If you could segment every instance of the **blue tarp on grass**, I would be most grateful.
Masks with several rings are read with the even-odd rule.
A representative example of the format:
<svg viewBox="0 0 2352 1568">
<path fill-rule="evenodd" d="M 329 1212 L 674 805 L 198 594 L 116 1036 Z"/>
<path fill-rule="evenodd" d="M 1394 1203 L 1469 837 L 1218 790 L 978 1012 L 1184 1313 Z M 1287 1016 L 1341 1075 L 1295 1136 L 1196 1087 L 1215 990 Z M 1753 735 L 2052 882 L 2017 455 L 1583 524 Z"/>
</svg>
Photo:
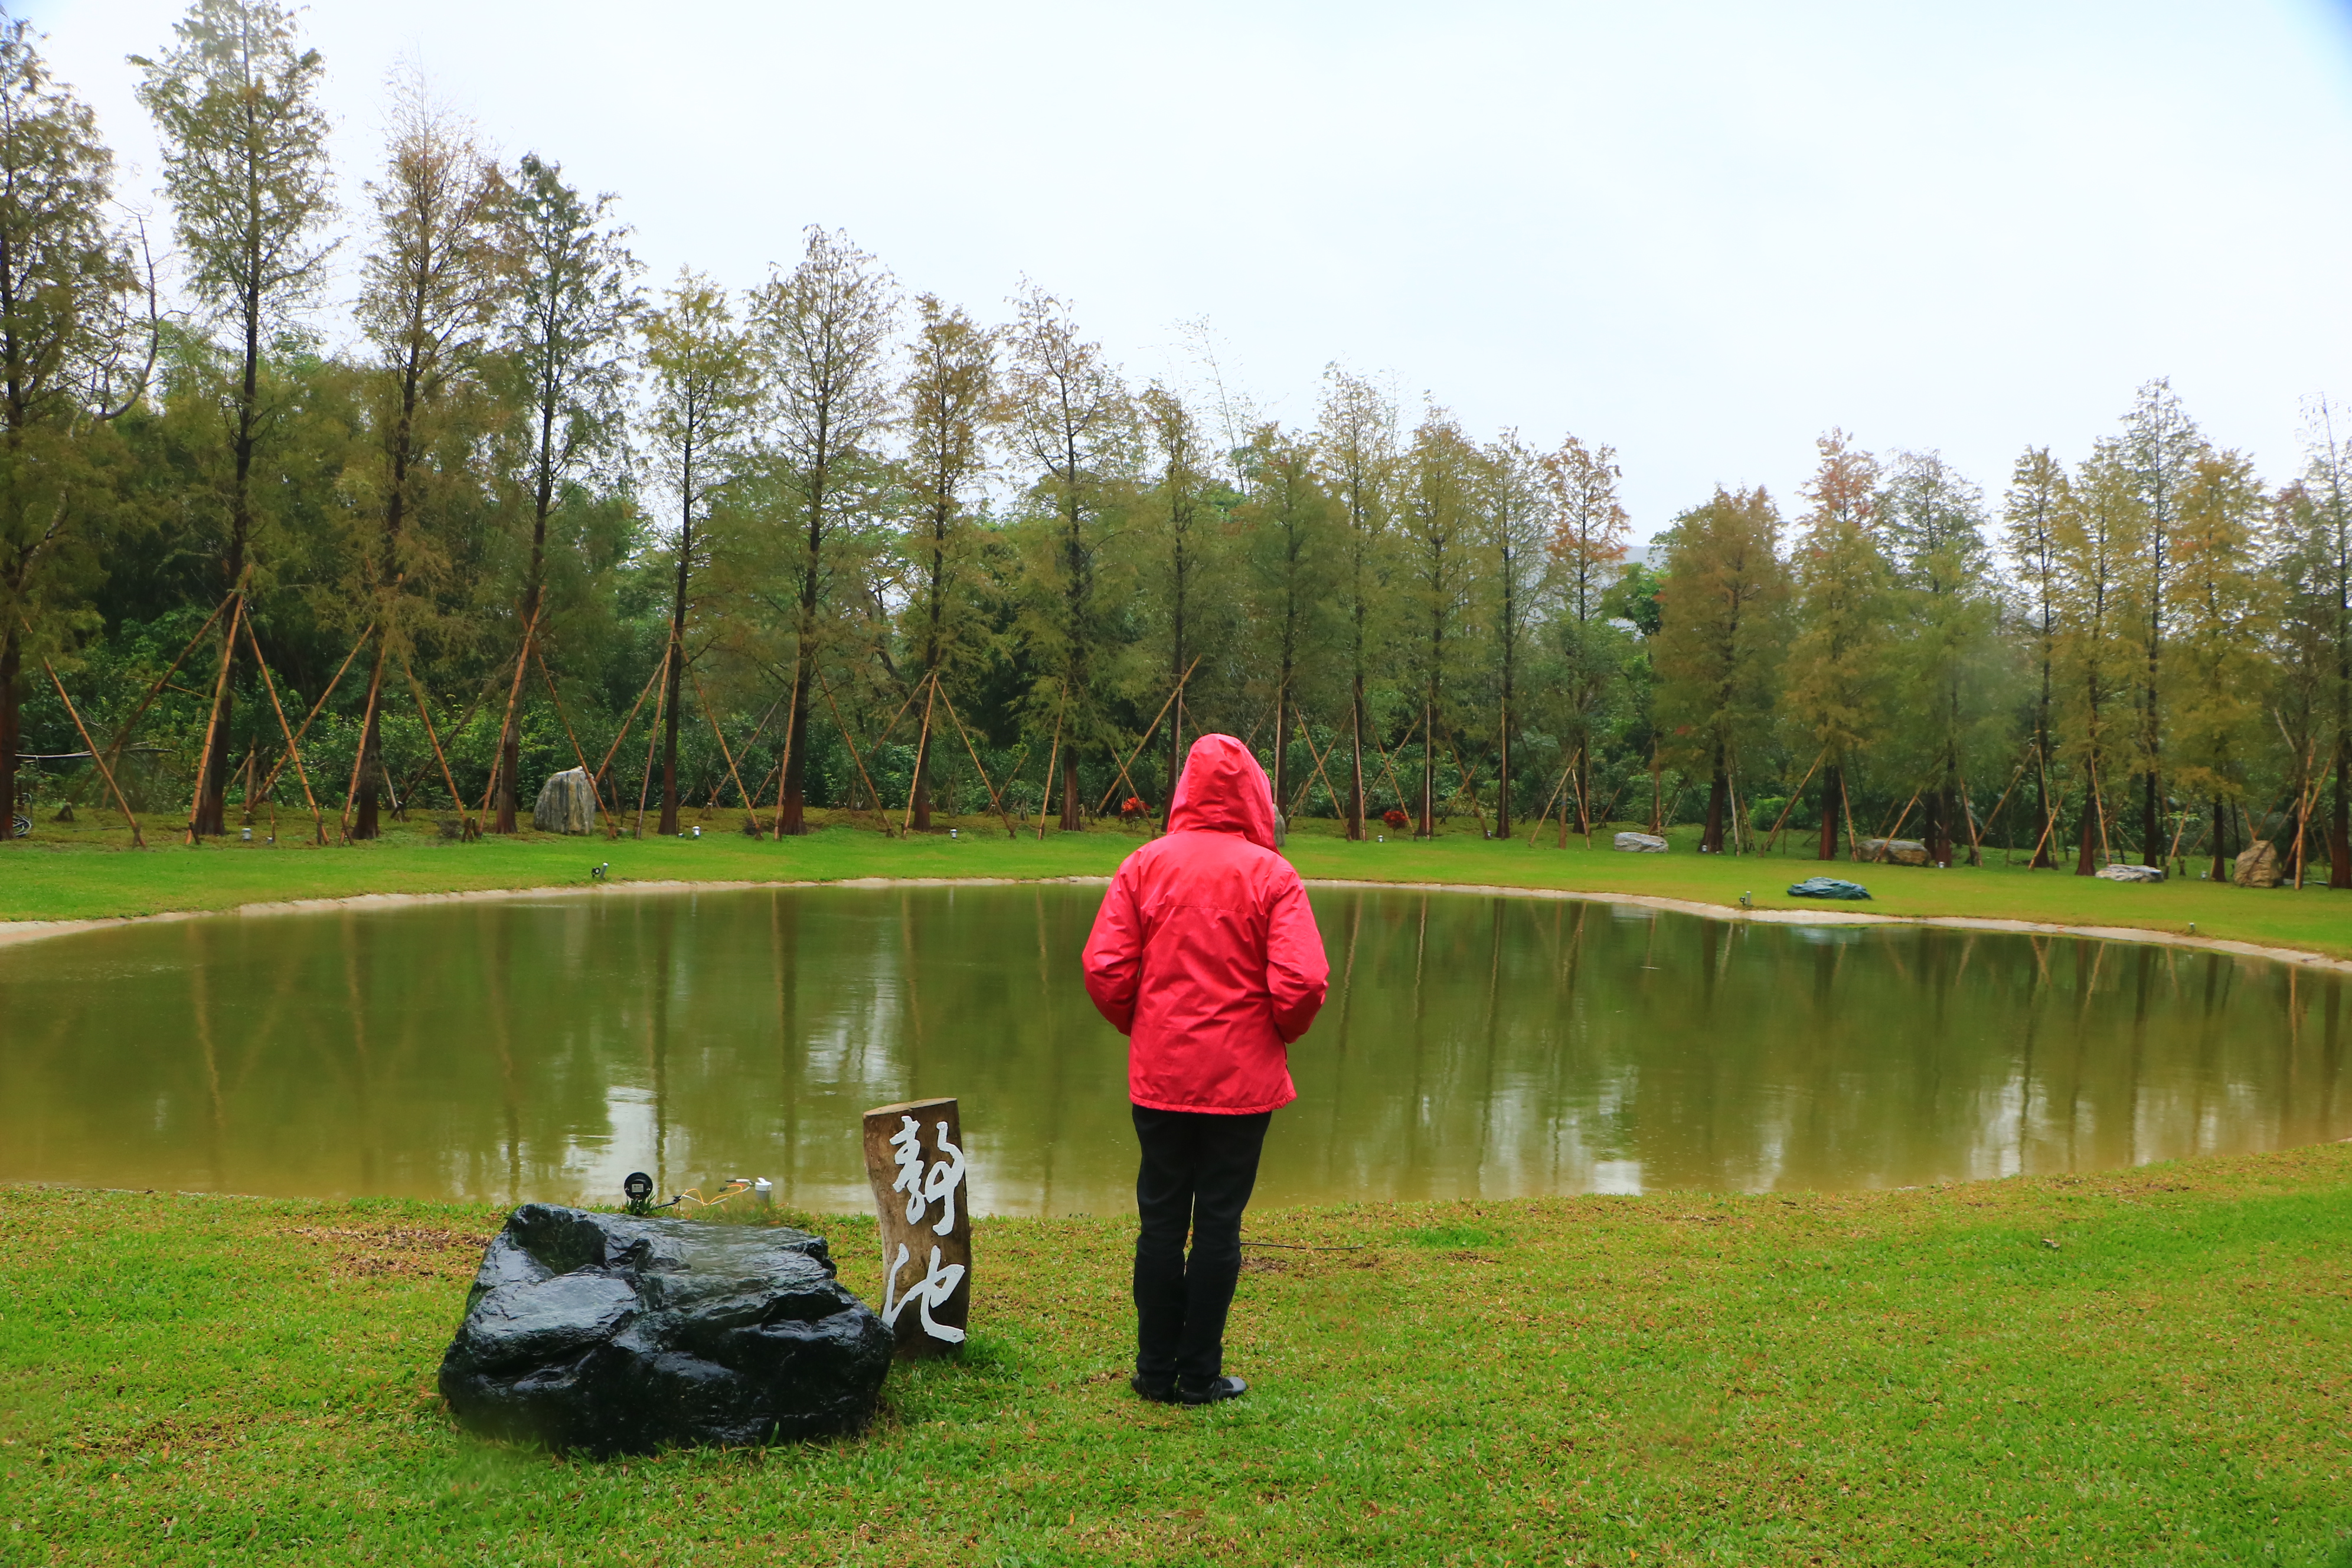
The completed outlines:
<svg viewBox="0 0 2352 1568">
<path fill-rule="evenodd" d="M 1815 877 L 1793 884 L 1787 889 L 1790 896 L 1804 898 L 1817 898 L 1867 901 L 1871 896 L 1865 888 L 1859 884 L 1833 878 Z"/>
</svg>

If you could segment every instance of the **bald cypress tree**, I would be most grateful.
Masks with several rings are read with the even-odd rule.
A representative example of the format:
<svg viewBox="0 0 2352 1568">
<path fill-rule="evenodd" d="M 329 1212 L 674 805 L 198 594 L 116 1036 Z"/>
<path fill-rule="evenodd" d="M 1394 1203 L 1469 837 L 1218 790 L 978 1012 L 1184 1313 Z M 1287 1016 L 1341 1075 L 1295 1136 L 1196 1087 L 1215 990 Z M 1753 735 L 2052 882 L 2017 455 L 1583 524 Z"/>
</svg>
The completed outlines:
<svg viewBox="0 0 2352 1568">
<path fill-rule="evenodd" d="M 1781 520 L 1769 495 L 1760 488 L 1736 491 L 1719 489 L 1708 502 L 1679 516 L 1667 532 L 1668 555 L 1655 647 L 1657 713 L 1663 759 L 1706 773 L 1710 785 L 1702 847 L 1707 853 L 1723 853 L 1733 770 L 1769 734 L 1785 648 L 1788 573 L 1777 552 Z"/>
<path fill-rule="evenodd" d="M 218 410 L 217 438 L 203 476 L 215 507 L 220 592 L 242 588 L 268 515 L 283 411 L 265 373 L 265 358 L 323 286 L 333 243 L 319 234 L 334 211 L 326 145 L 330 121 L 319 99 L 325 67 L 317 50 L 302 47 L 292 13 L 273 0 L 196 0 L 174 28 L 174 46 L 158 57 L 131 57 L 143 72 L 139 96 L 156 121 L 185 284 L 197 307 L 205 355 L 191 370 Z M 223 681 L 193 828 L 199 835 L 222 832 L 234 679 Z M 232 646 L 223 655 L 233 670 L 236 658 Z"/>
</svg>

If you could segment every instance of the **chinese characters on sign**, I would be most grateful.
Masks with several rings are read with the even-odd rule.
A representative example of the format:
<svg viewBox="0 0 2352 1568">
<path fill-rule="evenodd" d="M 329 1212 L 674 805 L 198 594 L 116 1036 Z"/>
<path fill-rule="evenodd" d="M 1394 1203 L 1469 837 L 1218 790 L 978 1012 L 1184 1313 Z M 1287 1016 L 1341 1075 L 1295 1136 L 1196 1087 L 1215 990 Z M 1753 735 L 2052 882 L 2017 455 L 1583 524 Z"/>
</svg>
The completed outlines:
<svg viewBox="0 0 2352 1568">
<path fill-rule="evenodd" d="M 877 1108 L 864 1115 L 864 1143 L 869 1176 L 879 1211 L 886 1286 L 881 1318 L 894 1331 L 901 1357 L 930 1353 L 964 1341 L 969 1314 L 971 1258 L 968 1202 L 964 1201 L 965 1168 L 957 1101 L 940 1098 Z"/>
</svg>

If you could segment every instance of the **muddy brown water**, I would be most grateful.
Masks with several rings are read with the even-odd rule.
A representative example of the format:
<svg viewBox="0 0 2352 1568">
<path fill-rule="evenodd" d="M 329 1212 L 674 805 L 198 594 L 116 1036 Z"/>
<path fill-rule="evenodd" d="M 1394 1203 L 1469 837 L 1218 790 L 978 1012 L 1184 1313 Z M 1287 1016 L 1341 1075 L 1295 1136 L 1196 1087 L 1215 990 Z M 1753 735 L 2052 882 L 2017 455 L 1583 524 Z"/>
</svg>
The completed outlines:
<svg viewBox="0 0 2352 1568">
<path fill-rule="evenodd" d="M 0 1180 L 291 1195 L 614 1200 L 629 1170 L 652 1172 L 665 1194 L 740 1173 L 771 1177 L 782 1202 L 823 1212 L 866 1207 L 858 1114 L 872 1105 L 938 1094 L 961 1098 L 978 1213 L 1106 1214 L 1133 1207 L 1122 1040 L 1096 1016 L 1079 987 L 1078 956 L 1100 889 L 1045 886 L 609 894 L 129 926 L 0 950 Z M 2095 1168 L 2352 1136 L 2346 979 L 2259 959 L 2130 943 L 1920 928 L 1752 925 L 1605 903 L 1398 890 L 1316 890 L 1313 900 L 1334 970 L 1330 1004 L 1291 1056 L 1301 1099 L 1275 1117 L 1259 1201 L 1286 1204 L 1659 1190 L 1854 1189 Z"/>
</svg>

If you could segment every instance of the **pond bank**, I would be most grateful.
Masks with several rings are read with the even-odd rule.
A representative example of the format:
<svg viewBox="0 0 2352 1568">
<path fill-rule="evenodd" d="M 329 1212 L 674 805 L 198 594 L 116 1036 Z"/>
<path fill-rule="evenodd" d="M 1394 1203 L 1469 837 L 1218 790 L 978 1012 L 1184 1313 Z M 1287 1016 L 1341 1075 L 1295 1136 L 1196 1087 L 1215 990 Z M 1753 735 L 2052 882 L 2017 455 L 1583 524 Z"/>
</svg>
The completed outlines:
<svg viewBox="0 0 2352 1568">
<path fill-rule="evenodd" d="M 475 1441 L 451 1426 L 434 1376 L 498 1210 L 392 1201 L 336 1204 L 1 1187 L 0 1538 L 28 1561 L 161 1557 L 677 1562 L 699 1553 L 878 1564 L 912 1561 L 1291 1563 L 1508 1562 L 2334 1560 L 2345 1549 L 2343 1380 L 2317 1375 L 2352 1339 L 2352 1148 L 2329 1146 L 2071 1177 L 2029 1178 L 1872 1194 L 1701 1194 L 1252 1211 L 1247 1254 L 1227 1363 L 1254 1384 L 1244 1401 L 1207 1413 L 1143 1405 L 1126 1392 L 1131 1217 L 980 1222 L 973 1342 L 962 1360 L 895 1369 L 877 1426 L 846 1442 L 604 1464 L 554 1460 Z M 881 1289 L 871 1216 L 815 1219 L 861 1297 Z"/>
<path fill-rule="evenodd" d="M 1919 925 L 1949 929 L 2135 942 L 2210 951 L 2352 974 L 2352 959 L 2309 948 L 2133 925 L 2054 921 L 2006 916 L 1880 912 L 1836 906 L 1758 907 L 1629 890 L 1495 883 L 1307 876 L 1307 887 L 1389 891 L 1406 888 L 1453 894 L 1625 904 L 1719 920 L 1808 926 Z M 256 901 L 220 908 L 76 920 L 0 921 L 0 948 L 89 931 L 220 915 L 264 917 L 570 896 L 587 897 L 823 887 L 880 888 L 1036 885 L 1108 885 L 1108 875 L 980 876 L 903 876 L 861 875 L 802 879 L 652 879 L 441 891 L 356 893 L 336 897 Z"/>
</svg>

